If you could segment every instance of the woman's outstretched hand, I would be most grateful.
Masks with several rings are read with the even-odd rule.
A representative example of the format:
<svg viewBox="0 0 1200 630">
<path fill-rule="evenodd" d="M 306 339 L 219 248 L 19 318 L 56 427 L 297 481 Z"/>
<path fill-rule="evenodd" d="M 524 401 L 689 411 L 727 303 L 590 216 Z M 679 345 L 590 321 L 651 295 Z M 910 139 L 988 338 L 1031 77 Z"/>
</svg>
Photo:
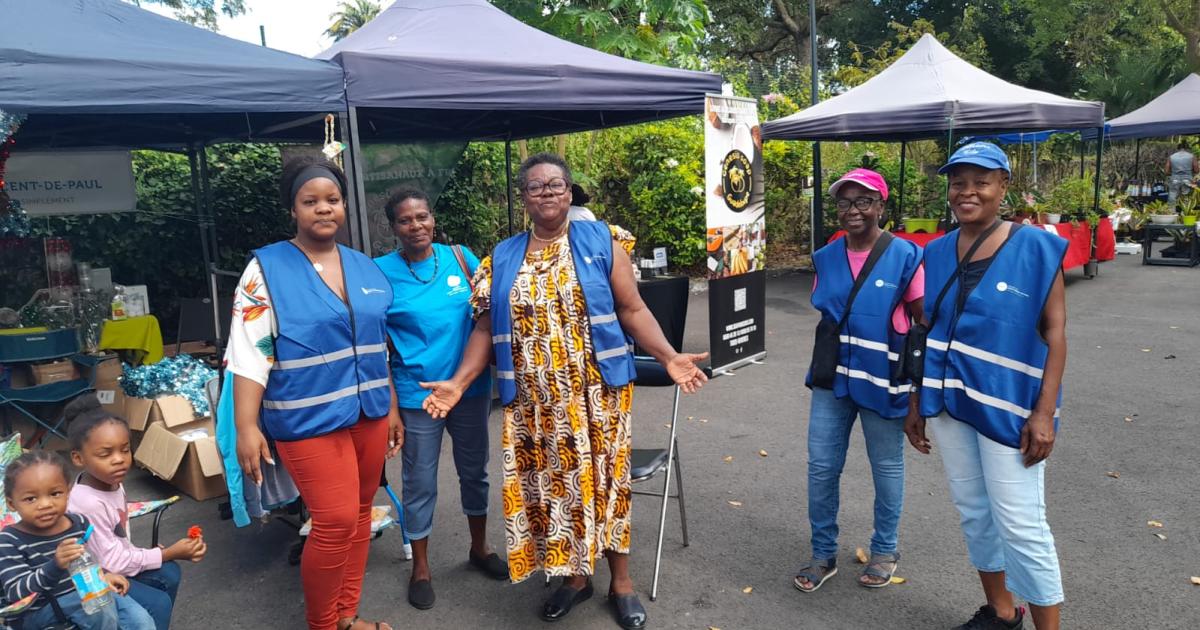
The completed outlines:
<svg viewBox="0 0 1200 630">
<path fill-rule="evenodd" d="M 695 364 L 707 359 L 710 354 L 706 352 L 701 354 L 683 353 L 676 353 L 664 366 L 673 381 L 680 386 L 685 393 L 693 393 L 699 390 L 708 379 L 705 373 Z"/>
<path fill-rule="evenodd" d="M 453 381 L 438 381 L 436 382 L 419 382 L 420 387 L 430 390 L 430 395 L 423 401 L 422 406 L 429 415 L 436 419 L 445 418 L 448 414 L 459 401 L 464 390 Z"/>
</svg>

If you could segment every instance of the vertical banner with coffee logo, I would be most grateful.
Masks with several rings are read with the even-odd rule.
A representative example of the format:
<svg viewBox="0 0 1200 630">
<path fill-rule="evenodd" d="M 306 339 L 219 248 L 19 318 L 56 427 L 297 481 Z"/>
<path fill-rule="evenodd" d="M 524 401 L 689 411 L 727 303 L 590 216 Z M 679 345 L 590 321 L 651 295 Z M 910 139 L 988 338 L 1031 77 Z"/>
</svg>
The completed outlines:
<svg viewBox="0 0 1200 630">
<path fill-rule="evenodd" d="M 761 136 L 756 105 L 754 99 L 707 94 L 705 112 L 705 183 L 711 365 L 715 371 L 733 369 L 765 356 L 765 226 Z"/>
</svg>

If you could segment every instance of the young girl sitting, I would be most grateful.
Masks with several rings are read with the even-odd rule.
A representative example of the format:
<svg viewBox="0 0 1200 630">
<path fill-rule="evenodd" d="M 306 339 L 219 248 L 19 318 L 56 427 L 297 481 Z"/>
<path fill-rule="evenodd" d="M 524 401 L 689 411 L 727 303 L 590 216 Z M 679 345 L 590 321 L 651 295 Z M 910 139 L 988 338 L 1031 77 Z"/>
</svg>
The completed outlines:
<svg viewBox="0 0 1200 630">
<path fill-rule="evenodd" d="M 68 570 L 69 565 L 85 552 L 79 541 L 86 533 L 90 522 L 83 516 L 67 513 L 69 486 L 65 460 L 54 452 L 32 451 L 22 455 L 7 466 L 4 478 L 5 498 L 9 507 L 21 517 L 20 521 L 0 531 L 0 581 L 6 602 L 14 602 L 35 593 L 38 597 L 19 619 L 20 627 L 28 630 L 45 628 L 64 622 L 50 600 L 55 599 L 62 614 L 81 630 L 154 630 L 154 621 L 143 607 L 126 595 L 130 583 L 124 577 L 106 572 L 101 573 L 113 591 L 114 602 L 91 614 L 85 612 Z"/>
<path fill-rule="evenodd" d="M 130 578 L 129 595 L 150 613 L 158 630 L 168 630 L 180 579 L 180 569 L 175 560 L 200 561 L 207 550 L 202 538 L 185 538 L 166 548 L 140 549 L 131 542 L 125 492 L 122 483 L 132 463 L 129 428 L 125 420 L 104 410 L 94 396 L 88 395 L 73 401 L 66 409 L 71 457 L 75 466 L 82 469 L 70 494 L 69 510 L 89 518 L 96 529 L 88 544 L 102 568 L 106 571 Z"/>
</svg>

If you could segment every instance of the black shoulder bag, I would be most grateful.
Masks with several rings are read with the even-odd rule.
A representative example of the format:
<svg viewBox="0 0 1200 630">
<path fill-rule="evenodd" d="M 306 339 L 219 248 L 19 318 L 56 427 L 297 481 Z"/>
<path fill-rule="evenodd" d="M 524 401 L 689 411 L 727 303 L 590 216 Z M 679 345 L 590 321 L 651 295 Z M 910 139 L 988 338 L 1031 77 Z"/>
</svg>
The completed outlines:
<svg viewBox="0 0 1200 630">
<path fill-rule="evenodd" d="M 877 262 L 894 238 L 892 234 L 885 231 L 880 235 L 858 275 L 850 292 L 843 314 L 836 324 L 823 317 L 816 328 L 810 371 L 812 386 L 832 389 L 839 357 L 839 340 L 840 332 L 848 317 L 855 299 Z"/>
<path fill-rule="evenodd" d="M 933 309 L 927 311 L 928 326 L 919 322 L 913 323 L 905 339 L 904 349 L 896 368 L 895 380 L 908 380 L 918 387 L 923 383 L 924 361 L 928 334 L 934 325 L 941 304 L 951 286 L 960 278 L 965 267 L 979 248 L 1003 222 L 998 220 L 980 235 L 968 250 L 964 258 L 959 261 L 955 273 L 951 275 L 940 291 L 933 305 Z"/>
</svg>

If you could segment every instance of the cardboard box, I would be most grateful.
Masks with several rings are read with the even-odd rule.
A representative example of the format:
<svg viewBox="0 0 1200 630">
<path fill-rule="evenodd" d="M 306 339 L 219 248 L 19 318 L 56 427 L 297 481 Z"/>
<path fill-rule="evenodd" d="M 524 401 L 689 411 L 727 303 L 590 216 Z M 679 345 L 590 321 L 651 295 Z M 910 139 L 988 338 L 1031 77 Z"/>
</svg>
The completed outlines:
<svg viewBox="0 0 1200 630">
<path fill-rule="evenodd" d="M 195 417 L 193 407 L 187 399 L 181 396 L 163 396 L 155 399 L 127 397 L 124 405 L 125 415 L 132 430 L 137 431 L 145 431 L 151 425 L 155 423 L 165 423 L 168 428 L 192 422 L 199 419 Z"/>
<path fill-rule="evenodd" d="M 80 377 L 76 364 L 70 360 L 60 360 L 55 362 L 36 364 L 38 363 L 29 364 L 33 385 L 43 385 L 57 382 L 74 380 Z"/>
<path fill-rule="evenodd" d="M 93 368 L 94 383 L 114 383 L 118 382 L 123 373 L 121 361 L 116 356 L 112 356 L 104 359 Z"/>
<path fill-rule="evenodd" d="M 93 369 L 94 385 L 95 393 L 103 408 L 110 413 L 123 417 L 127 416 L 126 407 L 126 398 L 119 384 L 119 379 L 122 374 L 122 369 L 120 360 L 114 356 L 100 362 Z"/>
<path fill-rule="evenodd" d="M 223 471 L 223 463 L 216 444 L 214 424 L 211 419 L 206 419 L 170 426 L 165 422 L 153 422 L 147 427 L 135 454 L 135 460 L 155 475 L 167 481 L 198 502 L 228 494 Z M 195 438 L 197 432 L 203 432 L 203 437 Z"/>
</svg>

